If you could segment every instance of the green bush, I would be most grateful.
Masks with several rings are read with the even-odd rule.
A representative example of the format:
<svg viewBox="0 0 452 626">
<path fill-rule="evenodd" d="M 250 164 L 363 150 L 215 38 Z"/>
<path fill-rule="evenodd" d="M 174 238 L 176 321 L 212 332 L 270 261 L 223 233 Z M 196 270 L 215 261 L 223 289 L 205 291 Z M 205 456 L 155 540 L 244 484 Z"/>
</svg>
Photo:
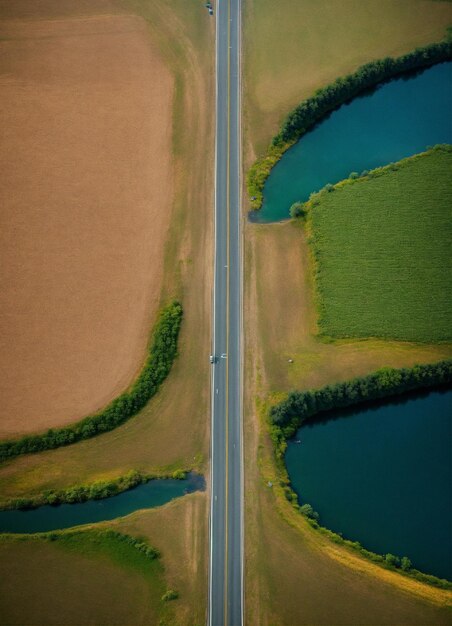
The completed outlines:
<svg viewBox="0 0 452 626">
<path fill-rule="evenodd" d="M 99 412 L 69 426 L 59 429 L 51 429 L 42 434 L 26 436 L 16 440 L 9 440 L 0 443 L 0 461 L 20 455 L 65 446 L 113 429 L 140 411 L 150 399 L 158 390 L 161 384 L 166 378 L 177 355 L 177 341 L 182 319 L 182 306 L 177 302 L 173 302 L 162 311 L 154 329 L 147 359 L 140 373 L 130 389 L 119 396 Z"/>
<path fill-rule="evenodd" d="M 385 556 L 385 562 L 389 565 L 393 567 L 399 567 L 400 565 L 400 558 L 388 552 Z"/>
<path fill-rule="evenodd" d="M 177 591 L 173 590 L 169 589 L 171 590 L 166 591 L 164 595 L 162 597 L 162 601 L 169 601 L 177 599 L 179 597 L 179 593 Z"/>
<path fill-rule="evenodd" d="M 401 560 L 400 566 L 403 571 L 408 571 L 412 568 L 412 564 L 410 559 L 408 557 L 404 556 Z"/>
<path fill-rule="evenodd" d="M 291 218 L 296 218 L 301 217 L 305 215 L 305 207 L 304 203 L 300 202 L 296 202 L 291 205 L 289 212 Z"/>
<path fill-rule="evenodd" d="M 316 521 L 320 520 L 319 519 L 319 515 L 318 512 L 316 512 L 310 504 L 306 503 L 300 507 L 299 511 L 305 516 Z"/>
</svg>

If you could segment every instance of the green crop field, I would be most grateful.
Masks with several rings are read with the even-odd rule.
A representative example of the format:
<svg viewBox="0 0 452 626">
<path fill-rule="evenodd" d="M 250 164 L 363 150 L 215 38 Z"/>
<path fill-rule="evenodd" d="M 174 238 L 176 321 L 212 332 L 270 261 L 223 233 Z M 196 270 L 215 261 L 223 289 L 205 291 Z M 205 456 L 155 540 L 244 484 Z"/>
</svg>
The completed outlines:
<svg viewBox="0 0 452 626">
<path fill-rule="evenodd" d="M 333 337 L 378 337 L 421 342 L 437 342 L 450 340 L 452 323 L 451 270 L 450 246 L 452 233 L 452 190 L 450 184 L 452 169 L 452 151 L 434 150 L 380 171 L 373 175 L 343 184 L 330 193 L 322 193 L 319 201 L 311 208 L 309 222 L 312 247 L 316 264 L 316 281 L 319 300 L 319 329 L 321 334 Z"/>
</svg>

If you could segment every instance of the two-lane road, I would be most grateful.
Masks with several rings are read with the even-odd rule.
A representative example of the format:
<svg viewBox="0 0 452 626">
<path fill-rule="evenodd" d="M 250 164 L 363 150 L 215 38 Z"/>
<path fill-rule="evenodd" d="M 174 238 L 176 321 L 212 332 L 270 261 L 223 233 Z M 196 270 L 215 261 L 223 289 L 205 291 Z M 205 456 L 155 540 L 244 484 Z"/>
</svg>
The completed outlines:
<svg viewBox="0 0 452 626">
<path fill-rule="evenodd" d="M 215 263 L 213 317 L 213 350 L 216 360 L 212 367 L 211 497 L 210 530 L 209 612 L 208 616 L 209 626 L 240 626 L 243 622 L 243 474 L 241 348 L 242 327 L 241 318 L 242 267 L 241 260 L 240 159 L 240 0 L 218 0 L 216 18 L 216 155 L 215 216 Z"/>
</svg>

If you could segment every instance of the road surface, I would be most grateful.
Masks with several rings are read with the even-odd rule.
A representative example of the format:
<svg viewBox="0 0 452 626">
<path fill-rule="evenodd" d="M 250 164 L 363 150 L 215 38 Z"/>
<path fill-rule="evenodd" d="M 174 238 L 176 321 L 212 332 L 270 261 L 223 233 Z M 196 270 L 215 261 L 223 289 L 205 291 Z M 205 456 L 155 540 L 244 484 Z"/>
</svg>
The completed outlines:
<svg viewBox="0 0 452 626">
<path fill-rule="evenodd" d="M 216 120 L 215 255 L 213 329 L 213 353 L 216 362 L 212 365 L 212 416 L 209 601 L 208 626 L 240 626 L 243 622 L 243 474 L 241 380 L 241 302 L 242 280 L 241 246 L 240 175 L 240 0 L 218 0 L 216 7 Z"/>
</svg>

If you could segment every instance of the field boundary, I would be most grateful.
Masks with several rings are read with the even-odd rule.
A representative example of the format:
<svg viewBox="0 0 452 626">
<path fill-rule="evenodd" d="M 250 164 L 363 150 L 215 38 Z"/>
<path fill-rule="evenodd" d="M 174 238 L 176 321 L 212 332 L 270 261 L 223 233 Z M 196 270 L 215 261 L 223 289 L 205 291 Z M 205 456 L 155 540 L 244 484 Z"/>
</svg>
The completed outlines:
<svg viewBox="0 0 452 626">
<path fill-rule="evenodd" d="M 288 440 L 307 420 L 314 421 L 324 413 L 335 409 L 367 404 L 372 402 L 406 394 L 410 392 L 450 387 L 452 380 L 452 358 L 429 365 L 416 365 L 411 368 L 384 368 L 366 376 L 308 391 L 291 392 L 285 395 L 284 399 L 266 409 L 266 420 L 273 445 L 273 458 L 278 482 L 274 491 L 277 498 L 284 498 L 298 514 L 303 516 L 309 525 L 334 543 L 349 549 L 376 565 L 437 588 L 448 590 L 452 590 L 452 582 L 411 568 L 411 563 L 405 570 L 398 556 L 393 562 L 380 555 L 363 548 L 359 542 L 345 539 L 340 535 L 320 525 L 317 520 L 317 515 L 307 503 L 300 507 L 298 497 L 292 487 L 284 460 Z"/>
<path fill-rule="evenodd" d="M 27 435 L 18 439 L 13 439 L 0 442 L 0 462 L 18 456 L 66 446 L 97 435 L 112 430 L 139 412 L 157 392 L 160 386 L 167 376 L 177 355 L 177 341 L 182 321 L 183 311 L 180 302 L 175 301 L 161 310 L 153 331 L 146 360 L 138 376 L 128 389 L 113 400 L 103 409 L 78 421 L 71 425 L 62 428 L 50 429 L 41 434 Z"/>
<path fill-rule="evenodd" d="M 442 62 L 452 60 L 452 40 L 448 31 L 444 41 L 417 48 L 409 53 L 396 58 L 388 57 L 362 65 L 355 72 L 339 78 L 325 87 L 318 89 L 312 97 L 304 100 L 288 114 L 277 133 L 272 140 L 264 156 L 256 160 L 247 173 L 246 184 L 252 210 L 258 210 L 262 207 L 264 185 L 272 169 L 288 149 L 292 146 L 317 123 L 332 111 L 367 90 L 403 74 L 432 66 Z"/>
</svg>

